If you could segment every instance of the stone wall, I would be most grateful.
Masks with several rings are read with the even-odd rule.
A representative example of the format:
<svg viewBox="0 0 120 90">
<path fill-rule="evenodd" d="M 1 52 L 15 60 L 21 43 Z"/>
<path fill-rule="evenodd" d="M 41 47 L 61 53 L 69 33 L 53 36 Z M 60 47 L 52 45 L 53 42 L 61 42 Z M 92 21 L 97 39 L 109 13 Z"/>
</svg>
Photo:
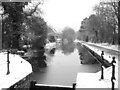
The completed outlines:
<svg viewBox="0 0 120 90">
<path fill-rule="evenodd" d="M 83 47 L 79 42 L 78 45 L 78 51 L 80 56 L 81 64 L 93 64 L 98 63 L 96 59 L 89 53 L 87 49 Z"/>
</svg>

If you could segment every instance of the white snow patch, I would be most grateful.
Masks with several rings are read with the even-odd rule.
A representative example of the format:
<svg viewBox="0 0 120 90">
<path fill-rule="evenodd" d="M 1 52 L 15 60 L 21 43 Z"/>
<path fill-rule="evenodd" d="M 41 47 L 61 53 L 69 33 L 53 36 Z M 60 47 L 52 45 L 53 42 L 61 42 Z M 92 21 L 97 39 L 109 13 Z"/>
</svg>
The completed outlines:
<svg viewBox="0 0 120 90">
<path fill-rule="evenodd" d="M 46 44 L 45 48 L 48 49 L 55 48 L 56 44 L 57 43 L 52 42 L 54 43 L 50 43 Z"/>
<path fill-rule="evenodd" d="M 77 88 L 111 88 L 112 86 L 111 81 L 112 71 L 112 67 L 108 67 L 110 68 L 104 68 L 104 79 L 102 80 L 100 80 L 101 75 L 101 71 L 100 71 L 96 73 L 78 73 L 76 82 L 77 84 Z M 93 46 L 88 45 L 86 42 L 80 41 L 76 41 L 81 43 L 88 47 L 99 55 L 101 55 L 102 50 L 99 49 Z M 115 79 L 116 77 L 115 84 L 115 88 L 118 88 L 118 57 L 116 54 L 115 58 L 116 56 L 115 72 Z M 105 48 L 106 48 L 111 49 L 113 49 L 114 46 L 114 50 L 118 51 L 118 47 L 113 45 L 110 46 L 109 44 L 109 48 L 108 47 L 108 45 L 106 44 L 100 44 L 98 45 Z M 105 53 L 104 51 L 104 58 L 110 62 L 112 61 L 112 59 L 113 55 L 108 54 L 110 53 Z M 99 44 L 95 44 L 91 43 L 91 44 L 96 45 L 97 45 Z"/>
<path fill-rule="evenodd" d="M 113 50 L 118 51 L 120 51 L 120 46 L 118 45 L 114 45 L 106 43 L 94 43 L 88 42 L 86 43 L 91 44 L 102 47 Z"/>
<path fill-rule="evenodd" d="M 0 89 L 4 88 L 8 88 L 12 85 L 13 85 L 17 82 L 25 77 L 32 72 L 32 68 L 30 64 L 31 63 L 29 63 L 25 60 L 23 59 L 18 55 L 9 54 L 10 66 L 9 64 L 10 68 L 10 74 L 6 75 L 7 71 L 7 54 L 5 53 L 0 53 Z"/>
</svg>

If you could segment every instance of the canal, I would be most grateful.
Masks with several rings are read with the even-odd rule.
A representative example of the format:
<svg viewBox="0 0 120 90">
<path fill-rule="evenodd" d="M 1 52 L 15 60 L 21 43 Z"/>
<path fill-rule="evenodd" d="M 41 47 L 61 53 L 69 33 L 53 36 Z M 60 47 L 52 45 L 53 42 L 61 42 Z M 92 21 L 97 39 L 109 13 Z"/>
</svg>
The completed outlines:
<svg viewBox="0 0 120 90">
<path fill-rule="evenodd" d="M 37 83 L 41 84 L 58 85 L 72 86 L 72 84 L 76 82 L 77 73 L 83 73 L 81 72 L 88 73 L 95 73 L 99 71 L 100 69 L 100 65 L 98 64 L 81 64 L 80 56 L 79 55 L 78 48 L 79 46 L 75 43 L 70 43 L 72 44 L 61 45 L 57 45 L 57 47 L 54 54 L 51 55 L 48 50 L 47 57 L 47 61 L 46 59 L 47 67 L 43 68 L 40 68 L 36 73 L 35 71 L 32 75 L 32 80 L 36 80 L 37 82 Z"/>
</svg>

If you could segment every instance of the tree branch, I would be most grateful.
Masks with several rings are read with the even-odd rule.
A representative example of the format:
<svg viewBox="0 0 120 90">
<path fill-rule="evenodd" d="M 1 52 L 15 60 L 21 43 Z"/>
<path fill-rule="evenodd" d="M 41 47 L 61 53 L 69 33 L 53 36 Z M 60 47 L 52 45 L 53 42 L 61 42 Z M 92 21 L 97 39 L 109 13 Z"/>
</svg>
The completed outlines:
<svg viewBox="0 0 120 90">
<path fill-rule="evenodd" d="M 42 2 L 40 2 L 33 8 L 35 9 L 32 9 L 29 13 L 25 13 L 25 16 L 30 16 L 35 12 L 36 12 L 37 9 L 40 4 L 42 4 Z"/>
</svg>

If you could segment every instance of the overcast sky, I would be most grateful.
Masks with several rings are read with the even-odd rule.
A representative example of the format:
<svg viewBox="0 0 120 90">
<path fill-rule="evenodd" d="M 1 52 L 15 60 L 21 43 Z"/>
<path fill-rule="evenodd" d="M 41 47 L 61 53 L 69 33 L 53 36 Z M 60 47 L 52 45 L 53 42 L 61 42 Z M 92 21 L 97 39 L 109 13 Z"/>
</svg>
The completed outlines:
<svg viewBox="0 0 120 90">
<path fill-rule="evenodd" d="M 81 22 L 84 18 L 89 16 L 89 15 L 94 12 L 92 12 L 93 8 L 95 5 L 96 4 L 101 1 L 99 0 L 48 0 L 44 3 L 43 8 L 45 21 L 56 29 L 56 31 L 60 32 L 65 26 L 69 26 L 73 28 L 75 31 L 79 31 L 78 30 L 80 27 Z"/>
</svg>

